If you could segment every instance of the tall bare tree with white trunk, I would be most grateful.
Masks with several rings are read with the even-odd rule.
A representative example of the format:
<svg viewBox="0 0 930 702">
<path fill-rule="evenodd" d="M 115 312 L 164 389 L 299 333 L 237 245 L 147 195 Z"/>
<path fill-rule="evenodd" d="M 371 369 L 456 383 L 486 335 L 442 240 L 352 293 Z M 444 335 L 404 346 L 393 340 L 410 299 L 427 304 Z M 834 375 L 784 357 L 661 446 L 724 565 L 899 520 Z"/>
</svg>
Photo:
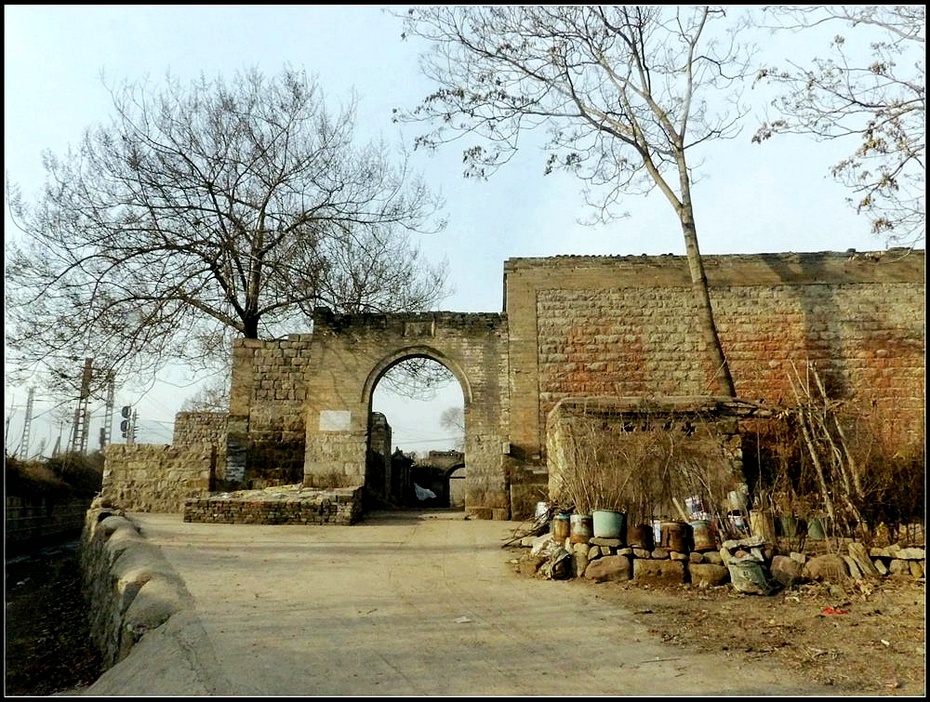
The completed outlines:
<svg viewBox="0 0 930 702">
<path fill-rule="evenodd" d="M 622 199 L 658 189 L 673 209 L 681 226 L 703 339 L 715 372 L 711 384 L 720 395 L 737 395 L 718 333 L 700 249 L 692 197 L 697 152 L 711 141 L 737 136 L 739 119 L 748 111 L 739 103 L 753 52 L 735 41 L 725 9 L 705 6 L 422 6 L 403 11 L 404 35 L 425 40 L 430 47 L 421 56 L 422 71 L 439 86 L 413 109 L 397 111 L 397 120 L 430 123 L 432 130 L 418 138 L 417 146 L 431 148 L 460 139 L 466 139 L 463 152 L 466 177 L 488 177 L 514 155 L 526 130 L 546 129 L 546 172 L 561 168 L 580 178 L 597 222 L 618 217 L 616 208 Z"/>
</svg>

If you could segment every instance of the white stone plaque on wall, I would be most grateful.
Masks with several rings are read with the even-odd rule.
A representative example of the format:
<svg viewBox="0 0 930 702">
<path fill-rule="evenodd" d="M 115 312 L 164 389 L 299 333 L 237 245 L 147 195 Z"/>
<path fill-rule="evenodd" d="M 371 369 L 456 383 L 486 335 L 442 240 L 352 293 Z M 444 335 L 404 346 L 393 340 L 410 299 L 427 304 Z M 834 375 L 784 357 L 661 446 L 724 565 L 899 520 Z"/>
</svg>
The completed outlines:
<svg viewBox="0 0 930 702">
<path fill-rule="evenodd" d="M 350 429 L 351 415 L 351 411 L 327 411 L 325 410 L 320 412 L 319 431 L 346 431 Z"/>
</svg>

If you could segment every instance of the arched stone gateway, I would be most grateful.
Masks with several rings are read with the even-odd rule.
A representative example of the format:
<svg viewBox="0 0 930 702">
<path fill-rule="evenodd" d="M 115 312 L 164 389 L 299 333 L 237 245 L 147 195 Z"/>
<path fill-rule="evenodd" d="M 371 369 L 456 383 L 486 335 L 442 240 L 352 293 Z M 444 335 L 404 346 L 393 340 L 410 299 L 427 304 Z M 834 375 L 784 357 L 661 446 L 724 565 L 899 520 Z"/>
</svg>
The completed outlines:
<svg viewBox="0 0 930 702">
<path fill-rule="evenodd" d="M 309 362 L 305 369 L 306 387 L 304 484 L 320 486 L 360 484 L 364 483 L 372 396 L 378 382 L 388 370 L 407 358 L 432 358 L 450 370 L 461 386 L 464 400 L 465 434 L 465 460 L 468 466 L 465 501 L 466 510 L 476 516 L 509 519 L 509 490 L 505 476 L 503 408 L 507 406 L 506 321 L 500 314 L 439 312 L 431 313 L 338 315 L 321 308 L 315 312 Z"/>
</svg>

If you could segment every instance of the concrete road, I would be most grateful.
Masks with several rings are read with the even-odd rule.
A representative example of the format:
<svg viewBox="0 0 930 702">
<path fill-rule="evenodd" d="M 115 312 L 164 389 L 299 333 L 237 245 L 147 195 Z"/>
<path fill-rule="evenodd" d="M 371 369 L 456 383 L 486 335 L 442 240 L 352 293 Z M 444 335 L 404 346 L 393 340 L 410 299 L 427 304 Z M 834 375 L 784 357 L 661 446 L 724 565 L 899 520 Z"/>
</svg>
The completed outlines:
<svg viewBox="0 0 930 702">
<path fill-rule="evenodd" d="M 376 513 L 354 526 L 277 526 L 185 524 L 180 515 L 129 514 L 147 539 L 159 546 L 190 592 L 190 607 L 144 637 L 129 657 L 105 673 L 84 695 L 367 696 L 541 696 L 824 695 L 829 690 L 815 689 L 762 662 L 742 667 L 723 655 L 690 654 L 661 642 L 634 620 L 634 614 L 596 599 L 589 590 L 567 582 L 517 577 L 507 562 L 509 553 L 500 547 L 521 527 L 520 523 L 465 520 L 460 512 L 440 511 Z"/>
</svg>

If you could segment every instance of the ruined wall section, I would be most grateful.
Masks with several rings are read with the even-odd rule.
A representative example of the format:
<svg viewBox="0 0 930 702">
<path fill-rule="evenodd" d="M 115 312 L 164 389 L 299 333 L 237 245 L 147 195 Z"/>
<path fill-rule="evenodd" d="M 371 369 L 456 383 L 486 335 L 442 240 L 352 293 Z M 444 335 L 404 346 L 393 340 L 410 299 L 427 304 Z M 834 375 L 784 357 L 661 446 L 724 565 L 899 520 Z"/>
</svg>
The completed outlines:
<svg viewBox="0 0 930 702">
<path fill-rule="evenodd" d="M 656 400 L 634 397 L 563 398 L 554 406 L 547 419 L 548 498 L 561 505 L 570 505 L 581 484 L 604 470 L 614 475 L 603 479 L 592 494 L 606 502 L 593 507 L 622 510 L 636 521 L 651 522 L 653 518 L 678 519 L 679 513 L 670 500 L 677 495 L 683 505 L 687 496 L 697 496 L 714 512 L 726 513 L 724 498 L 744 481 L 739 419 L 768 413 L 765 408 L 721 397 L 666 397 Z M 676 468 L 671 475 L 662 475 L 671 458 Z"/>
<path fill-rule="evenodd" d="M 792 361 L 802 373 L 807 359 L 814 362 L 835 396 L 875 406 L 875 412 L 894 414 L 903 434 L 922 436 L 924 417 L 924 253 L 895 251 L 869 255 L 831 253 L 704 256 L 720 338 L 740 397 L 774 403 L 792 399 L 789 377 Z M 704 355 L 685 257 L 643 256 L 639 257 L 566 257 L 510 260 L 505 264 L 506 304 L 511 330 L 510 352 L 512 412 L 509 433 L 514 450 L 527 465 L 539 464 L 545 447 L 545 417 L 561 399 L 576 396 L 642 396 L 703 395 L 713 391 L 713 372 Z"/>
<path fill-rule="evenodd" d="M 161 513 L 182 513 L 186 499 L 206 495 L 215 476 L 217 463 L 216 450 L 206 444 L 197 444 L 187 447 L 177 447 L 169 445 L 139 444 L 135 445 L 110 444 L 106 448 L 101 497 L 127 511 Z"/>
<path fill-rule="evenodd" d="M 224 447 L 227 430 L 228 412 L 178 412 L 175 416 L 172 444 L 174 446 L 185 446 L 202 443 Z"/>
<path fill-rule="evenodd" d="M 204 445 L 211 447 L 216 451 L 217 461 L 217 477 L 221 479 L 225 477 L 226 452 L 228 425 L 228 412 L 178 412 L 175 416 L 172 445 L 177 448 Z"/>
<path fill-rule="evenodd" d="M 293 334 L 284 339 L 266 340 L 242 339 L 234 341 L 227 442 L 227 460 L 223 477 L 233 486 L 260 487 L 301 482 L 304 456 L 305 422 L 304 406 L 307 398 L 306 370 L 310 360 L 310 334 Z"/>
</svg>

